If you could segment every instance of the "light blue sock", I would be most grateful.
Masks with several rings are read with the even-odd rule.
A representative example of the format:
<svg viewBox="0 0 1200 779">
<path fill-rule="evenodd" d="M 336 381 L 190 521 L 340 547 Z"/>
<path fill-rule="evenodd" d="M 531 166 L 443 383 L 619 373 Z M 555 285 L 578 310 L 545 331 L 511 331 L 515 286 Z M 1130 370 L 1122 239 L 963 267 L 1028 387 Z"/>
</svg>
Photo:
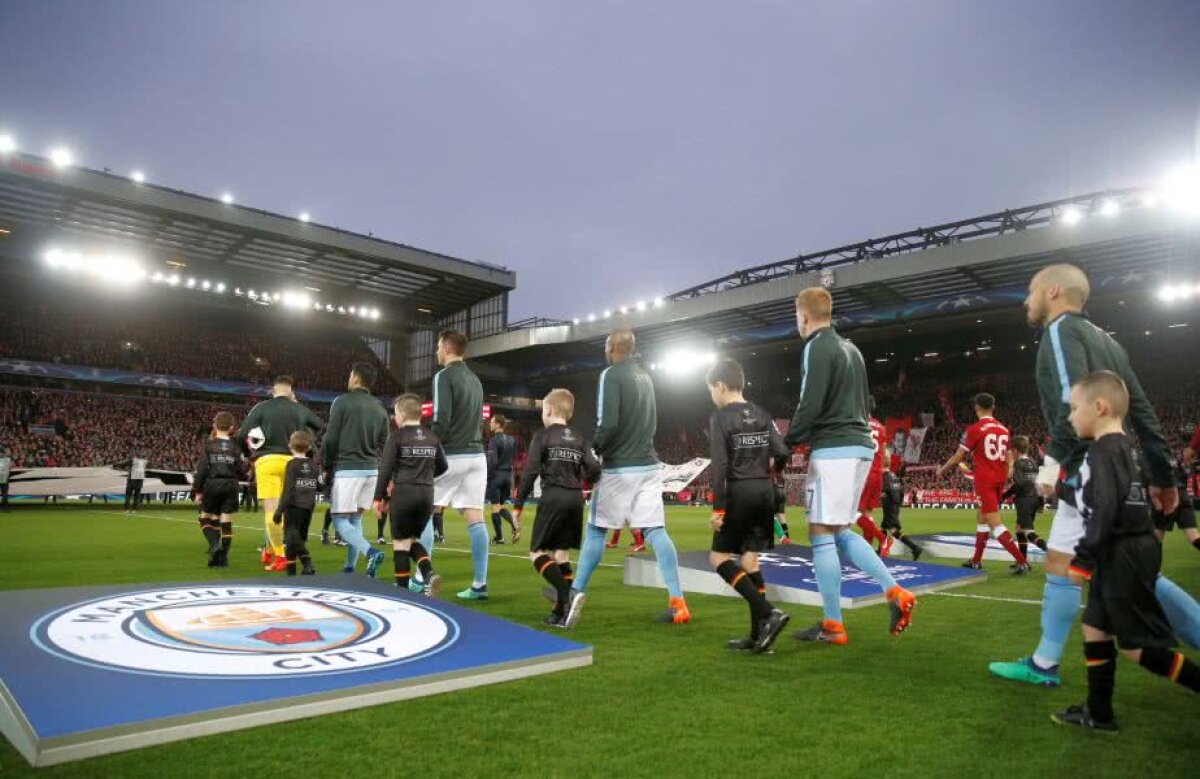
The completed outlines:
<svg viewBox="0 0 1200 779">
<path fill-rule="evenodd" d="M 683 592 L 679 582 L 677 550 L 664 527 L 656 527 L 644 531 L 644 537 L 650 544 L 654 551 L 656 560 L 660 573 L 666 584 L 670 598 L 683 598 Z"/>
<path fill-rule="evenodd" d="M 1043 596 L 1041 618 L 1042 636 L 1033 656 L 1035 663 L 1044 668 L 1057 666 L 1060 662 L 1071 627 L 1078 615 L 1082 597 L 1081 588 L 1072 584 L 1067 577 L 1047 573 Z"/>
<path fill-rule="evenodd" d="M 419 537 L 419 543 L 428 551 L 431 562 L 433 555 L 435 542 L 434 541 L 434 531 L 432 517 L 426 524 L 424 529 Z M 412 578 L 419 583 L 424 583 L 419 571 L 415 567 L 412 573 Z"/>
<path fill-rule="evenodd" d="M 366 544 L 361 533 L 361 523 L 356 527 L 352 521 L 355 515 L 351 514 L 332 514 L 332 520 L 335 531 L 347 544 L 345 558 L 346 556 L 345 567 L 353 568 L 356 564 L 358 556 L 361 551 L 361 547 Z M 355 542 L 355 533 L 359 543 Z"/>
<path fill-rule="evenodd" d="M 841 622 L 842 618 L 840 600 L 840 593 L 842 570 L 835 537 L 829 535 L 813 536 L 813 566 L 822 600 L 824 619 Z"/>
<path fill-rule="evenodd" d="M 1184 644 L 1193 649 L 1200 648 L 1200 605 L 1185 591 L 1164 576 L 1160 574 L 1156 581 L 1155 594 L 1167 617 L 1173 631 Z"/>
<path fill-rule="evenodd" d="M 578 558 L 572 589 L 579 592 L 585 592 L 591 577 L 602 559 L 606 535 L 605 531 L 590 524 L 586 524 L 584 530 L 584 536 Z"/>
<path fill-rule="evenodd" d="M 467 525 L 468 529 L 473 567 L 473 586 L 478 587 L 485 586 L 487 582 L 489 539 L 488 533 L 482 521 Z"/>
<path fill-rule="evenodd" d="M 862 537 L 848 529 L 843 529 L 835 535 L 836 543 L 841 557 L 864 573 L 872 577 L 880 586 L 885 593 L 897 584 L 881 558 L 875 553 L 870 545 Z"/>
</svg>

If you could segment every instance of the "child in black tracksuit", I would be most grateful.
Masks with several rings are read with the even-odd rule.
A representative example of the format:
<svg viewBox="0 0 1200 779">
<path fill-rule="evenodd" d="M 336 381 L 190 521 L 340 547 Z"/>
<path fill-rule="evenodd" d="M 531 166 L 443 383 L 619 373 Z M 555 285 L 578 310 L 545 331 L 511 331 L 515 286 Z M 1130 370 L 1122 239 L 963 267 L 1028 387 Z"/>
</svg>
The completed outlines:
<svg viewBox="0 0 1200 779">
<path fill-rule="evenodd" d="M 1088 702 L 1051 715 L 1055 722 L 1115 733 L 1119 728 L 1112 707 L 1118 642 L 1122 653 L 1152 672 L 1200 693 L 1200 667 L 1172 649 L 1177 641 L 1154 592 L 1161 565 L 1161 545 L 1154 533 L 1138 451 L 1123 430 L 1123 421 L 1128 411 L 1129 395 L 1124 383 L 1114 372 L 1101 371 L 1084 376 L 1072 387 L 1069 398 L 1071 423 L 1081 440 L 1093 440 L 1073 486 L 1086 531 L 1069 568 L 1073 582 L 1088 581 L 1088 601 L 1082 621 L 1088 681 Z"/>
<path fill-rule="evenodd" d="M 571 589 L 570 549 L 580 549 L 584 516 L 583 482 L 594 482 L 600 475 L 601 467 L 589 441 L 567 425 L 573 416 L 574 395 L 566 389 L 554 389 L 542 400 L 542 416 L 545 427 L 535 435 L 530 445 L 514 506 L 514 522 L 518 523 L 525 503 L 532 492 L 536 480 L 540 477 L 542 489 L 530 542 L 530 557 L 535 568 L 553 588 L 555 606 L 545 621 L 548 626 L 567 629 L 577 624 L 586 594 Z"/>
<path fill-rule="evenodd" d="M 433 570 L 429 552 L 418 540 L 431 518 L 434 498 L 434 479 L 448 470 L 448 463 L 438 437 L 420 426 L 422 399 L 415 394 L 403 394 L 395 400 L 395 416 L 397 427 L 391 434 L 382 452 L 375 492 L 375 511 L 381 515 L 389 484 L 392 488 L 389 506 L 396 587 L 407 590 L 410 585 L 412 562 L 417 563 L 427 596 L 439 595 L 441 579 Z"/>
<path fill-rule="evenodd" d="M 247 475 L 248 463 L 239 445 L 230 438 L 235 425 L 234 417 L 228 412 L 221 411 L 214 417 L 212 437 L 205 442 L 193 479 L 193 495 L 200 504 L 199 520 L 202 533 L 209 545 L 208 556 L 208 567 L 228 567 L 228 554 L 232 540 L 232 519 L 239 507 L 239 481 Z"/>
<path fill-rule="evenodd" d="M 302 576 L 315 574 L 306 542 L 317 495 L 321 486 L 319 469 L 309 456 L 313 442 L 311 433 L 304 429 L 293 432 L 289 440 L 289 447 L 293 456 L 285 468 L 283 491 L 273 518 L 275 524 L 284 523 L 284 537 L 288 576 L 296 576 L 299 561 Z"/>
<path fill-rule="evenodd" d="M 904 486 L 900 477 L 885 464 L 881 495 L 881 505 L 883 510 L 882 531 L 889 534 L 909 548 L 914 561 L 917 561 L 924 550 L 907 536 L 903 533 L 900 517 L 900 512 L 903 505 L 904 495 Z"/>
<path fill-rule="evenodd" d="M 765 583 L 758 562 L 758 553 L 773 549 L 772 527 L 775 509 L 775 493 L 770 479 L 772 463 L 781 472 L 790 455 L 769 414 L 743 398 L 744 372 L 735 360 L 721 360 L 708 371 L 707 384 L 716 409 L 710 417 L 710 440 L 713 505 L 711 524 L 713 536 L 709 560 L 716 572 L 748 602 L 751 619 L 751 630 L 749 636 L 727 642 L 729 650 L 766 653 L 789 620 L 788 615 L 772 606 L 765 596 Z"/>
</svg>

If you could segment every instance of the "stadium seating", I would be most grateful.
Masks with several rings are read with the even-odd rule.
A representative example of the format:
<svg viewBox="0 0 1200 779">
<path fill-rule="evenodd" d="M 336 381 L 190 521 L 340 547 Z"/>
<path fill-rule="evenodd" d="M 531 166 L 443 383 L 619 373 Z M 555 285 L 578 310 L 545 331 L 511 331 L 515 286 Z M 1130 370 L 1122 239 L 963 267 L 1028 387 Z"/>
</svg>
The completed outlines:
<svg viewBox="0 0 1200 779">
<path fill-rule="evenodd" d="M 380 367 L 380 378 L 375 388 L 379 394 L 395 394 L 400 388 L 363 341 L 350 331 L 320 327 L 275 310 L 259 311 L 193 306 L 175 313 L 134 306 L 115 311 L 112 306 L 91 302 L 47 297 L 41 290 L 29 290 L 26 294 L 12 295 L 0 311 L 0 358 L 13 358 L 220 380 L 263 382 L 280 373 L 293 374 L 302 388 L 335 390 L 344 388 L 351 363 L 362 360 Z"/>
</svg>

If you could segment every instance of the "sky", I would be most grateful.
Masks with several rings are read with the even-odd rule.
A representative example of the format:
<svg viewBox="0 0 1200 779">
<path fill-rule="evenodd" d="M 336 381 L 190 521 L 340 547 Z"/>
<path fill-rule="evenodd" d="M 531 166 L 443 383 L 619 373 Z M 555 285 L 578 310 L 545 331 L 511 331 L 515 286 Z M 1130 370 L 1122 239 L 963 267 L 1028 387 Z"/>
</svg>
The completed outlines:
<svg viewBox="0 0 1200 779">
<path fill-rule="evenodd" d="M 579 316 L 673 292 L 744 267 L 914 228 L 1106 188 L 1150 184 L 1197 154 L 1200 120 L 1200 2 L 1157 0 L 782 2 L 747 0 L 384 2 L 308 0 L 1 0 L 0 5 L 0 128 L 33 154 L 66 143 L 86 167 L 144 171 L 154 183 L 212 196 L 230 190 L 241 203 L 284 213 L 311 212 L 316 221 L 456 256 L 508 266 L 519 274 L 509 316 Z"/>
</svg>

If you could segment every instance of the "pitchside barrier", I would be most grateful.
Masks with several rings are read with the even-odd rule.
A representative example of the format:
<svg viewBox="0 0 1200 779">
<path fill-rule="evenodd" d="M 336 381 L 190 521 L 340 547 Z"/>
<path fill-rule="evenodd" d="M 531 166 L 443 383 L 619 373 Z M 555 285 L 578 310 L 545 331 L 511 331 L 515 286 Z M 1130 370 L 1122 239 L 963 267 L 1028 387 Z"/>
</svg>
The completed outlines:
<svg viewBox="0 0 1200 779">
<path fill-rule="evenodd" d="M 772 601 L 817 606 L 822 604 L 812 564 L 812 550 L 808 546 L 788 545 L 759 555 L 759 562 L 767 587 L 767 597 Z M 932 592 L 984 581 L 987 575 L 982 571 L 917 562 L 887 559 L 885 565 L 899 584 L 914 593 Z M 707 552 L 688 552 L 679 555 L 679 579 L 684 592 L 740 597 L 710 566 Z M 886 602 L 885 595 L 872 578 L 842 561 L 841 603 L 843 608 L 856 608 Z M 654 559 L 647 555 L 630 555 L 625 558 L 624 581 L 626 585 L 662 588 L 666 587 Z"/>
<path fill-rule="evenodd" d="M 267 587 L 260 580 L 8 591 L 0 594 L 0 730 L 32 766 L 44 766 L 174 741 L 500 682 L 592 664 L 592 648 L 451 604 L 420 597 L 364 577 L 316 576 Z"/>
<path fill-rule="evenodd" d="M 910 536 L 910 539 L 919 545 L 925 553 L 934 557 L 965 560 L 971 558 L 974 553 L 975 538 L 973 534 L 959 533 L 939 533 L 935 534 Z M 988 540 L 982 559 L 996 561 L 1013 560 L 1012 556 L 994 539 Z M 1045 552 L 1030 544 L 1026 553 L 1029 563 L 1045 563 Z M 900 558 L 911 558 L 911 552 L 901 544 L 894 544 L 890 556 Z"/>
</svg>

